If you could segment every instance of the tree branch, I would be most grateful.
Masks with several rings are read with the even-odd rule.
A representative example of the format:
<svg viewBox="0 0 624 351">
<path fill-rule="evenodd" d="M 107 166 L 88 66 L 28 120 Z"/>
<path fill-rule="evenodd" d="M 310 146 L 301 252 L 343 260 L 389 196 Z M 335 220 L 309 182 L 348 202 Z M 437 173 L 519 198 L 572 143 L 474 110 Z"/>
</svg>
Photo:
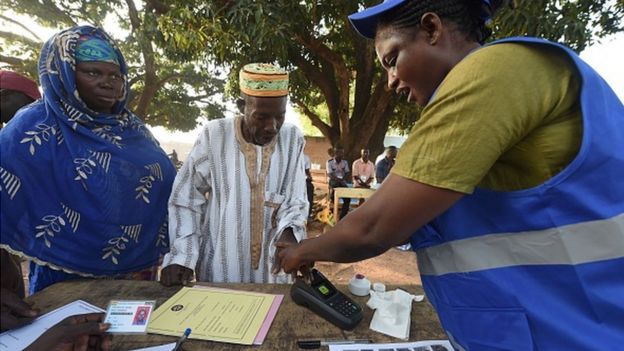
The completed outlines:
<svg viewBox="0 0 624 351">
<path fill-rule="evenodd" d="M 147 0 L 145 1 L 146 5 L 146 9 L 149 10 L 153 10 L 155 14 L 160 15 L 166 14 L 169 10 L 170 9 L 168 5 L 158 0 Z"/>
<path fill-rule="evenodd" d="M 340 133 L 342 138 L 348 138 L 349 132 L 349 95 L 350 73 L 342 57 L 337 53 L 333 51 L 326 45 L 316 38 L 306 34 L 295 34 L 295 40 L 302 44 L 311 51 L 331 64 L 334 70 L 336 78 L 339 95 L 337 112 L 339 117 L 340 125 Z"/>
<path fill-rule="evenodd" d="M 353 129 L 360 131 L 360 138 L 364 140 L 369 140 L 379 126 L 380 121 L 382 121 L 386 114 L 385 113 L 390 106 L 393 92 L 386 88 L 387 82 L 387 78 L 383 77 L 376 84 L 368 102 L 364 113 L 364 117 L 354 122 Z"/>
<path fill-rule="evenodd" d="M 150 41 L 141 30 L 141 21 L 136 7 L 133 0 L 126 0 L 128 7 L 128 12 L 131 24 L 139 43 L 144 61 L 145 72 L 144 81 L 144 85 L 145 87 L 136 106 L 136 112 L 138 115 L 142 115 L 146 113 L 149 104 L 155 95 L 159 87 L 155 85 L 157 79 L 156 72 L 156 68 L 153 49 Z"/>
<path fill-rule="evenodd" d="M 326 78 L 326 74 L 317 67 L 312 64 L 297 53 L 290 54 L 290 56 L 294 64 L 304 73 L 305 77 L 318 87 L 322 92 L 331 115 L 332 113 L 335 115 L 338 108 L 338 98 L 337 89 L 331 79 Z M 338 127 L 338 123 L 334 124 L 330 123 Z"/>
<path fill-rule="evenodd" d="M 300 101 L 295 98 L 291 98 L 292 102 L 298 107 L 299 107 L 304 114 L 309 118 L 314 126 L 320 130 L 322 134 L 328 138 L 333 142 L 338 140 L 339 136 L 333 128 L 325 123 L 317 114 L 312 111 L 304 104 Z"/>
<path fill-rule="evenodd" d="M 17 21 L 7 17 L 3 15 L 0 15 L 0 19 L 1 19 L 14 24 L 20 27 L 26 31 L 30 34 L 36 39 L 40 42 L 42 42 L 42 39 L 27 27 L 23 24 Z"/>
<path fill-rule="evenodd" d="M 24 64 L 24 60 L 18 58 L 6 56 L 0 54 L 0 62 L 3 62 L 8 64 L 12 66 L 21 66 Z"/>
<path fill-rule="evenodd" d="M 24 43 L 28 45 L 36 47 L 41 45 L 41 43 L 29 38 L 25 36 L 14 33 L 4 31 L 0 31 L 0 37 L 4 38 L 11 41 L 16 41 Z"/>
<path fill-rule="evenodd" d="M 69 15 L 58 7 L 54 1 L 48 0 L 43 0 L 41 5 L 37 4 L 41 11 L 36 11 L 40 13 L 35 14 L 41 18 L 43 18 L 47 21 L 52 21 L 53 23 L 57 21 L 64 23 L 71 27 L 72 26 L 76 26 L 77 22 Z"/>
</svg>

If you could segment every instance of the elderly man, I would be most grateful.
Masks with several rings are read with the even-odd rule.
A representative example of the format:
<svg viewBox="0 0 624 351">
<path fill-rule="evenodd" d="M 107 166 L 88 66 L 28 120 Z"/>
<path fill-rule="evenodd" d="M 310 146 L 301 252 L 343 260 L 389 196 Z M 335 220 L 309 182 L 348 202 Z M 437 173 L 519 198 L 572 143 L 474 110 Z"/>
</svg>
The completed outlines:
<svg viewBox="0 0 624 351">
<path fill-rule="evenodd" d="M 0 128 L 12 118 L 19 109 L 41 98 L 37 85 L 34 81 L 19 74 L 11 71 L 0 70 L 0 118 L 1 116 Z"/>
<path fill-rule="evenodd" d="M 288 74 L 277 67 L 265 64 L 248 64 L 240 72 L 241 98 L 238 103 L 242 116 L 211 121 L 204 128 L 175 180 L 169 204 L 169 230 L 171 250 L 164 258 L 161 282 L 167 286 L 190 282 L 194 270 L 197 281 L 261 283 L 288 283 L 291 277 L 278 272 L 275 251 L 275 242 L 293 243 L 305 239 L 305 227 L 308 211 L 306 196 L 303 149 L 305 139 L 295 126 L 284 123 L 288 90 Z"/>
</svg>

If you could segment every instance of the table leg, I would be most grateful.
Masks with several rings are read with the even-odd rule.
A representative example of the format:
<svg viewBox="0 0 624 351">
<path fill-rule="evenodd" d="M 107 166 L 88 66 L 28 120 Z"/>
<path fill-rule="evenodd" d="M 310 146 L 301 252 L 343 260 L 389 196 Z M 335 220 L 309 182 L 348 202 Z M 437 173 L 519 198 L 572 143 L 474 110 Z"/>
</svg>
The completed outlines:
<svg viewBox="0 0 624 351">
<path fill-rule="evenodd" d="M 338 196 L 336 189 L 334 189 L 334 206 L 333 213 L 334 223 L 337 223 L 339 220 L 339 214 L 338 210 L 340 198 Z"/>
</svg>

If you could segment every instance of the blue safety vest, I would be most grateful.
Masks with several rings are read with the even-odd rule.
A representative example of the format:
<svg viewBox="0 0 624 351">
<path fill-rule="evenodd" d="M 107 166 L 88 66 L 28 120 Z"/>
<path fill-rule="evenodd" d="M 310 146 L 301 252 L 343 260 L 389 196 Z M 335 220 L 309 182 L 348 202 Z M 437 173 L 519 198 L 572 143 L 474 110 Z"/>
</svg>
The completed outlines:
<svg viewBox="0 0 624 351">
<path fill-rule="evenodd" d="M 604 80 L 572 51 L 564 46 L 536 38 L 510 38 L 493 43 L 517 42 L 558 48 L 568 54 L 582 78 L 580 97 L 583 120 L 583 136 L 579 154 L 563 171 L 537 187 L 519 191 L 503 192 L 477 189 L 412 236 L 411 243 L 417 253 L 419 268 L 426 293 L 438 313 L 442 326 L 457 350 L 624 350 L 624 106 Z"/>
</svg>

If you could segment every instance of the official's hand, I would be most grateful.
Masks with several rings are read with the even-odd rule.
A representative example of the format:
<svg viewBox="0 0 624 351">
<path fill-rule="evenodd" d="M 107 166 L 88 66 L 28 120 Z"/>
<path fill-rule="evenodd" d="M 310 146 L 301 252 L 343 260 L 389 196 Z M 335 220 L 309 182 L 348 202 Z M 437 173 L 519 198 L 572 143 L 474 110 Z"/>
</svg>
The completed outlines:
<svg viewBox="0 0 624 351">
<path fill-rule="evenodd" d="M 193 277 L 193 270 L 183 266 L 174 264 L 162 268 L 160 280 L 161 284 L 168 287 L 178 285 L 188 285 L 191 281 Z"/>
<path fill-rule="evenodd" d="M 272 269 L 272 274 L 278 274 L 281 269 L 280 259 L 278 254 L 281 249 L 298 243 L 291 228 L 286 228 L 283 232 L 279 239 L 275 244 L 277 249 L 274 259 L 274 263 Z M 293 274 L 293 279 L 296 278 L 296 274 Z"/>
<path fill-rule="evenodd" d="M 93 313 L 87 314 L 72 316 L 66 318 L 45 332 L 26 349 L 26 351 L 41 351 L 45 350 L 60 351 L 81 351 L 94 350 L 103 351 L 110 350 L 112 340 L 112 336 L 104 333 L 111 325 L 103 323 L 104 313 Z"/>
<path fill-rule="evenodd" d="M 305 260 L 301 257 L 300 252 L 301 243 L 291 244 L 277 242 L 276 245 L 277 248 L 276 257 L 279 261 L 281 267 L 286 273 L 290 273 L 296 275 L 299 271 L 306 281 L 310 281 L 310 269 L 314 266 L 314 262 Z"/>
<path fill-rule="evenodd" d="M 0 291 L 0 327 L 1 331 L 17 328 L 29 323 L 38 315 L 38 311 L 34 309 L 13 292 L 10 290 L 2 288 Z"/>
</svg>

